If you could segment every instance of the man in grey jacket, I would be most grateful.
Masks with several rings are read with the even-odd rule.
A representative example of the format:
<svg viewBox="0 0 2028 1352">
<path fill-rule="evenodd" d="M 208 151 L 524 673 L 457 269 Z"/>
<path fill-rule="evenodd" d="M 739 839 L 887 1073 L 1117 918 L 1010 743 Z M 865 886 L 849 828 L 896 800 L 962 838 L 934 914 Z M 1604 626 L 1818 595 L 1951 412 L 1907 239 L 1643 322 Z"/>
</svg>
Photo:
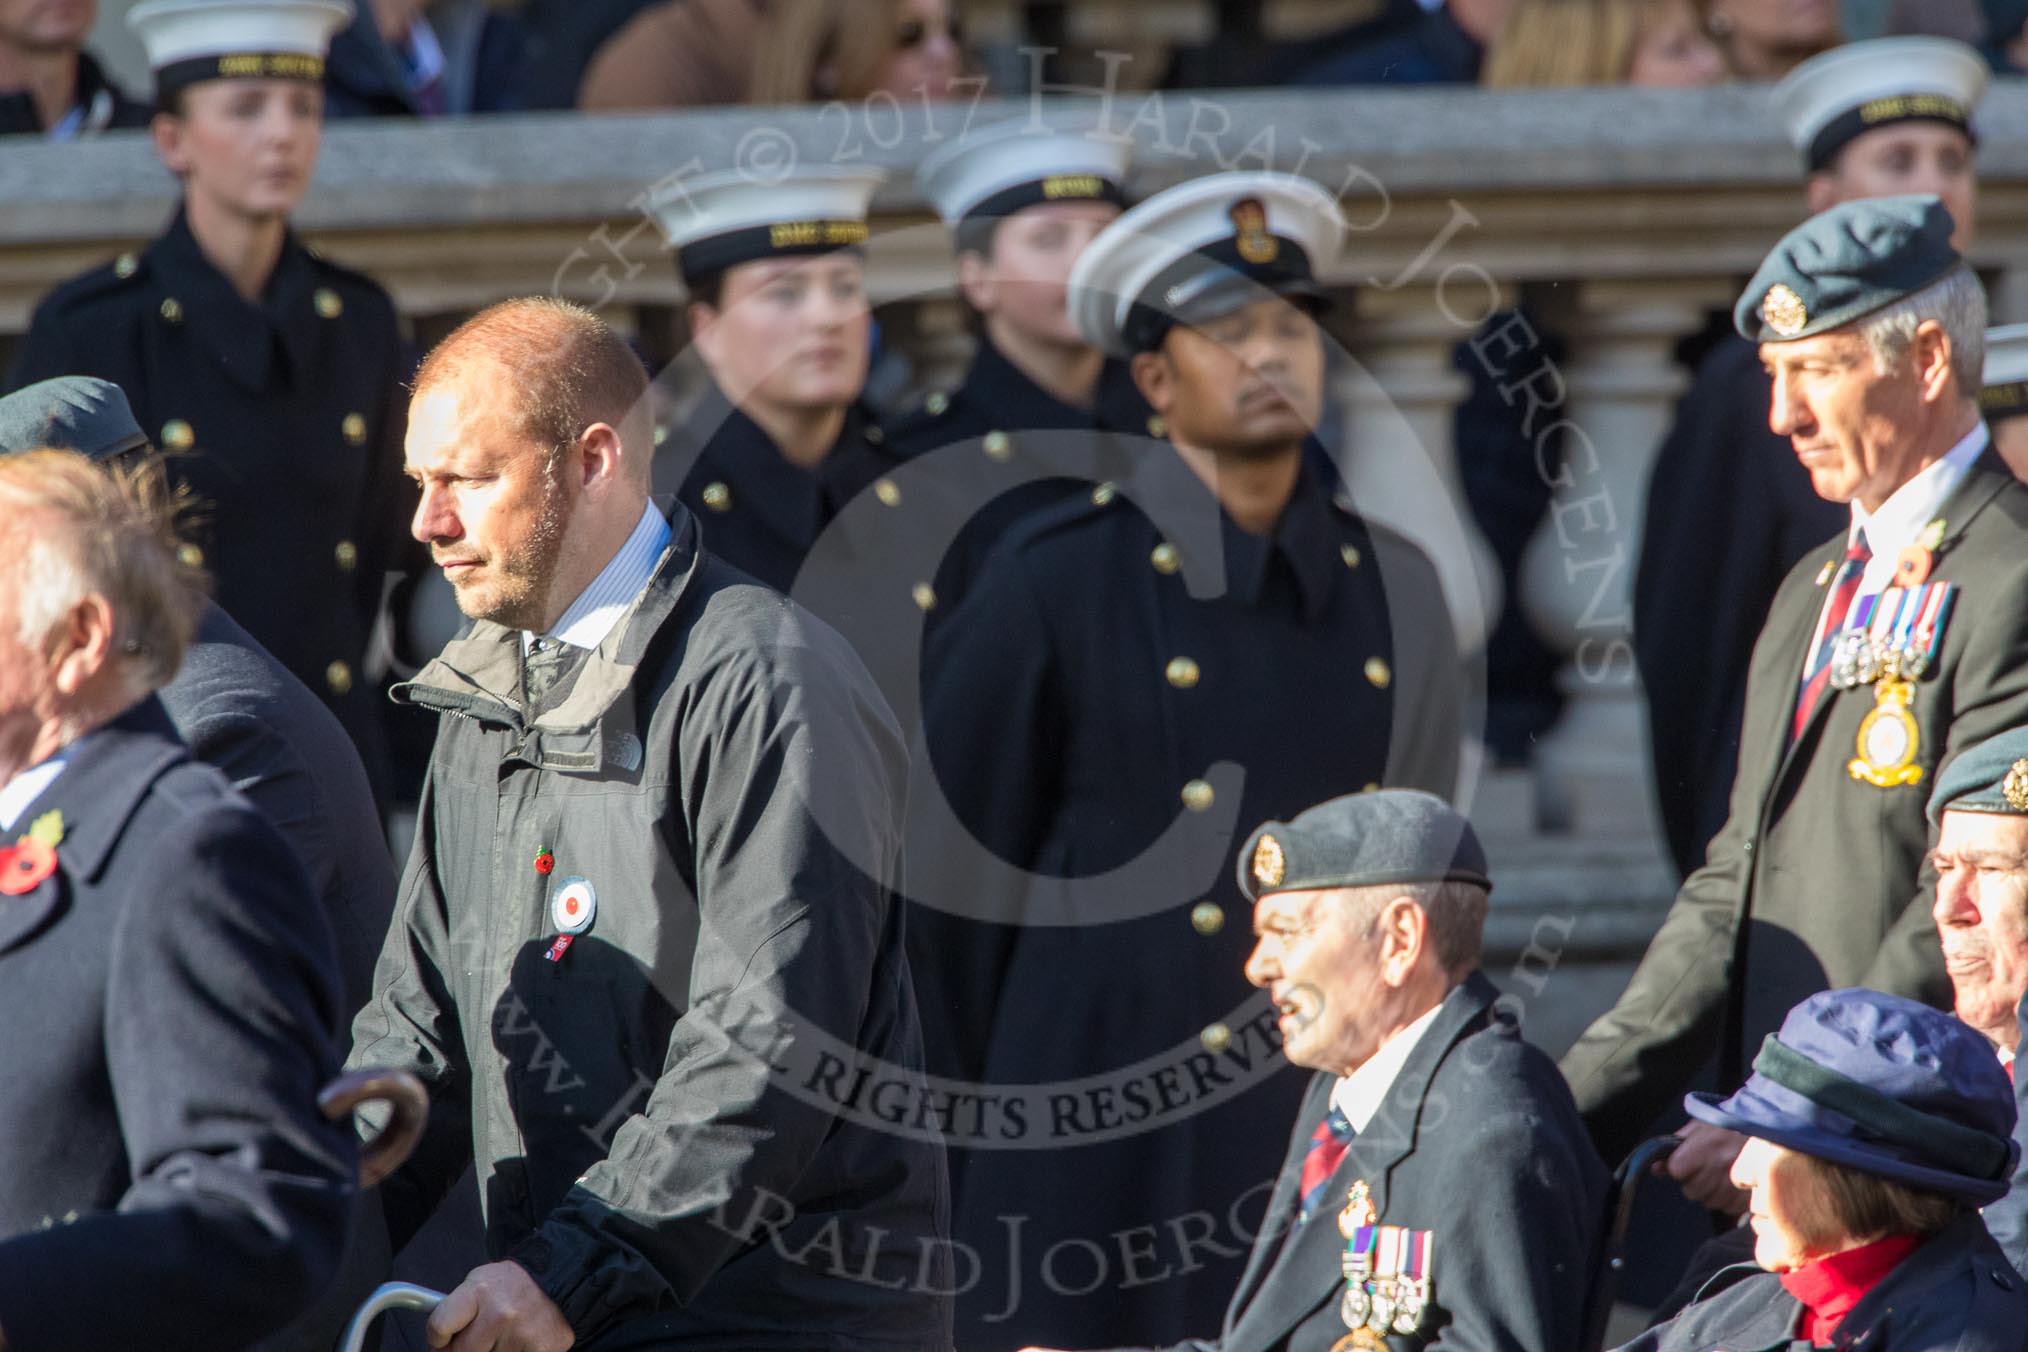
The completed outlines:
<svg viewBox="0 0 2028 1352">
<path fill-rule="evenodd" d="M 944 1161 L 921 1079 L 921 1042 L 890 883 L 906 755 L 890 714 L 846 643 L 802 611 L 703 552 L 689 513 L 650 504 L 647 377 L 623 341 L 587 311 L 538 298 L 496 305 L 457 330 L 417 373 L 406 465 L 423 490 L 414 524 L 474 622 L 395 696 L 444 714 L 374 998 L 355 1024 L 353 1063 L 408 1067 L 430 1083 L 436 1117 L 414 1160 L 383 1189 L 393 1241 L 402 1243 L 468 1161 L 476 1161 L 492 1257 L 451 1293 L 430 1320 L 432 1346 L 554 1351 L 566 1348 L 949 1348 L 950 1282 Z"/>
</svg>

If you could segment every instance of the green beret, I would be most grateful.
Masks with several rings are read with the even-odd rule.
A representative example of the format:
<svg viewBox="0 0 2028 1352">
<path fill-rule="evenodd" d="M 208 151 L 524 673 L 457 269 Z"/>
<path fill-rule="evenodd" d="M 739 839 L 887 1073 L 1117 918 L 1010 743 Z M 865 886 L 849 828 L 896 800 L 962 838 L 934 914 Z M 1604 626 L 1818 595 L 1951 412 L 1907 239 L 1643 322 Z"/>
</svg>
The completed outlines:
<svg viewBox="0 0 2028 1352">
<path fill-rule="evenodd" d="M 1462 880 L 1491 890 L 1485 855 L 1469 822 L 1435 794 L 1414 790 L 1382 790 L 1339 797 L 1308 809 L 1289 822 L 1269 821 L 1254 832 L 1238 856 L 1238 887 L 1250 902 L 1271 893 Z"/>
<path fill-rule="evenodd" d="M 1936 779 L 1928 806 L 1930 822 L 1939 824 L 1944 810 L 2028 815 L 2028 727 L 2005 730 L 1964 750 L 1943 766 Z"/>
<path fill-rule="evenodd" d="M 1885 308 L 1940 280 L 1963 260 L 1950 242 L 1956 224 L 1935 195 L 1869 199 L 1841 204 L 1807 220 L 1784 237 L 1759 268 L 1735 307 L 1735 327 L 1748 340 L 1765 343 L 1794 341 L 1834 330 Z"/>
</svg>

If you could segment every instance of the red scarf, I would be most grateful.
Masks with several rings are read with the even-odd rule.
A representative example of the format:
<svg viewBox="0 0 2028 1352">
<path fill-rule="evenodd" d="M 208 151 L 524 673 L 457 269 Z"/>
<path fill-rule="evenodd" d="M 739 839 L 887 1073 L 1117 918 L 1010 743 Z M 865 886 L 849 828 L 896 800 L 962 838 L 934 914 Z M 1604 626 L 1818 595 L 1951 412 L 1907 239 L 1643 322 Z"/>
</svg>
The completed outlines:
<svg viewBox="0 0 2028 1352">
<path fill-rule="evenodd" d="M 1805 1265 L 1779 1276 L 1782 1286 L 1806 1307 L 1800 1334 L 1812 1345 L 1828 1346 L 1838 1326 L 1855 1305 L 1922 1243 L 1913 1236 L 1891 1236 Z"/>
</svg>

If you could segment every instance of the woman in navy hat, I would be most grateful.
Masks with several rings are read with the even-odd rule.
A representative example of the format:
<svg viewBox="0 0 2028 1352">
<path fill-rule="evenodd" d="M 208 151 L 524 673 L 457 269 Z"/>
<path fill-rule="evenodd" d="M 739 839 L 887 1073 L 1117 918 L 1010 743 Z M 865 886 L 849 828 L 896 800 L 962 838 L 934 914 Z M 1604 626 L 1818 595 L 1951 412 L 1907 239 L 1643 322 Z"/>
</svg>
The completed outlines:
<svg viewBox="0 0 2028 1352">
<path fill-rule="evenodd" d="M 1747 1084 L 1729 1098 L 1693 1093 L 1684 1102 L 1692 1116 L 1750 1137 L 1732 1169 L 1733 1181 L 1749 1194 L 1756 1263 L 1720 1272 L 1679 1316 L 1637 1337 L 1623 1352 L 1702 1352 L 1863 1346 L 1871 1352 L 2016 1352 L 2028 1339 L 2028 1288 L 1988 1233 L 1976 1209 L 2005 1195 L 2018 1148 L 2010 1138 L 2016 1115 L 2012 1086 L 1984 1038 L 1955 1018 L 1912 1001 L 1868 990 L 1846 989 L 1816 994 L 1791 1010 L 1779 1033 L 1766 1039 Z"/>
</svg>

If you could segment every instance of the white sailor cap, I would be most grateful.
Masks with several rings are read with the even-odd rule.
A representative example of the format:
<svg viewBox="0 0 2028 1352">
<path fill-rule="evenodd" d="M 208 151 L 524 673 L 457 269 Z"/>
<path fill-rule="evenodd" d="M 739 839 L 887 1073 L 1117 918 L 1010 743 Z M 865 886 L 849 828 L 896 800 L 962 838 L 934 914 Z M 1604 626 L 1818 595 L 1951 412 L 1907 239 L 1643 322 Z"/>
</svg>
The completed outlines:
<svg viewBox="0 0 2028 1352">
<path fill-rule="evenodd" d="M 1033 205 L 1063 201 L 1101 201 L 1124 205 L 1124 184 L 1132 150 L 1132 141 L 1091 131 L 1055 130 L 1026 119 L 991 125 L 940 148 L 925 159 L 916 173 L 916 187 L 948 225 L 955 228 L 970 219 L 998 219 Z"/>
<path fill-rule="evenodd" d="M 1333 196 L 1308 178 L 1268 172 L 1226 172 L 1193 180 L 1154 195 L 1107 226 L 1081 253 L 1069 281 L 1068 308 L 1082 336 L 1095 347 L 1118 356 L 1156 349 L 1172 325 L 1196 323 L 1225 314 L 1266 294 L 1322 299 L 1317 275 L 1337 263 L 1346 224 Z"/>
<path fill-rule="evenodd" d="M 1985 359 L 1980 404 L 1986 420 L 1992 422 L 2028 414 L 2028 323 L 1989 328 L 1985 338 Z"/>
<path fill-rule="evenodd" d="M 881 170 L 813 165 L 781 180 L 767 180 L 743 171 L 718 172 L 676 181 L 657 190 L 647 207 L 677 254 L 680 272 L 689 285 L 740 263 L 778 256 L 817 254 L 863 245 L 869 234 L 866 218 L 871 198 L 886 176 Z"/>
<path fill-rule="evenodd" d="M 1775 109 L 1792 142 L 1804 153 L 1809 172 L 1825 169 L 1841 148 L 1863 132 L 1898 122 L 1931 121 L 1956 126 L 1971 138 L 1971 118 L 1989 83 L 1989 65 L 1975 49 L 1954 39 L 1911 35 L 1860 41 L 1821 54 L 1796 67 L 1778 84 L 1773 95 Z"/>
<path fill-rule="evenodd" d="M 144 0 L 130 11 L 126 20 L 144 46 L 155 77 L 158 101 L 199 81 L 222 78 L 296 79 L 320 84 L 324 76 L 324 61 L 332 36 L 352 20 L 355 11 L 351 0 Z"/>
</svg>

